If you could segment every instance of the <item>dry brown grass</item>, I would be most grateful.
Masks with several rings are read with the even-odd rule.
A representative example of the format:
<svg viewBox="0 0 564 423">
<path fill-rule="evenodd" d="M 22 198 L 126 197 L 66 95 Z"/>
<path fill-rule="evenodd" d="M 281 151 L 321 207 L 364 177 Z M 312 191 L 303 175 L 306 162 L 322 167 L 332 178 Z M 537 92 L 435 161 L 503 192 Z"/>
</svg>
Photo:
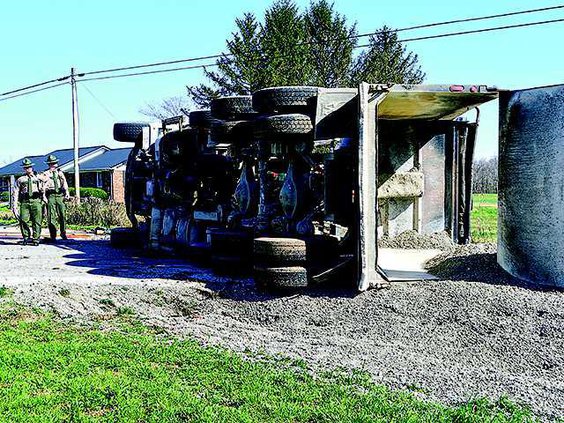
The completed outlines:
<svg viewBox="0 0 564 423">
<path fill-rule="evenodd" d="M 67 203 L 67 223 L 71 225 L 92 226 L 98 226 L 106 228 L 117 226 L 130 226 L 129 218 L 127 218 L 125 206 L 124 204 L 92 197 L 81 200 L 80 204 L 73 202 Z"/>
</svg>

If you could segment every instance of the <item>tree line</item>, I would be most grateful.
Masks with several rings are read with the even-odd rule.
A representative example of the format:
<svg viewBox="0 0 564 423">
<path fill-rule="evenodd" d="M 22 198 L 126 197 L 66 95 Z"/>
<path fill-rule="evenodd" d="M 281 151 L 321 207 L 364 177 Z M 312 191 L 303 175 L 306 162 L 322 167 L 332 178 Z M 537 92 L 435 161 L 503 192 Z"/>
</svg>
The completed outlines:
<svg viewBox="0 0 564 423">
<path fill-rule="evenodd" d="M 236 29 L 226 41 L 226 52 L 216 60 L 215 66 L 203 70 L 208 81 L 199 85 L 187 86 L 187 97 L 166 99 L 160 104 L 147 106 L 139 111 L 149 116 L 160 118 L 169 116 L 192 103 L 199 108 L 207 108 L 211 100 L 220 96 L 239 95 L 248 95 L 262 88 L 277 86 L 305 85 L 328 87 L 354 87 L 361 82 L 417 84 L 423 82 L 425 75 L 420 66 L 417 54 L 407 50 L 399 40 L 396 31 L 386 26 L 378 29 L 366 40 L 359 37 L 356 22 L 350 23 L 345 16 L 336 11 L 333 4 L 326 0 L 312 0 L 308 7 L 302 12 L 292 0 L 275 0 L 261 19 L 250 11 L 235 20 Z M 366 44 L 361 50 L 359 42 Z"/>
<path fill-rule="evenodd" d="M 473 167 L 472 192 L 480 194 L 491 193 L 498 193 L 498 156 L 485 159 L 474 160 Z"/>
</svg>

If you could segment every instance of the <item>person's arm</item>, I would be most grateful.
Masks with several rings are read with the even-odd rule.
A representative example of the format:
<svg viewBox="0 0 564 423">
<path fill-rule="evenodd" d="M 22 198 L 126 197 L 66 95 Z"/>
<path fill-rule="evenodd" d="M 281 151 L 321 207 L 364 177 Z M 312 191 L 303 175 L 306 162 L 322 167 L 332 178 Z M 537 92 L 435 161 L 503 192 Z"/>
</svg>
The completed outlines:
<svg viewBox="0 0 564 423">
<path fill-rule="evenodd" d="M 40 193 L 42 197 L 43 202 L 47 203 L 46 190 L 46 184 L 48 176 L 47 176 L 45 172 L 38 174 L 39 183 L 39 187 Z"/>
<path fill-rule="evenodd" d="M 12 193 L 12 211 L 17 215 L 18 206 L 19 200 L 19 177 L 15 182 Z"/>
<path fill-rule="evenodd" d="M 65 194 L 65 199 L 70 199 L 70 194 L 69 190 L 68 183 L 64 174 L 62 171 L 59 171 L 60 179 L 62 179 L 62 189 L 64 190 Z"/>
</svg>

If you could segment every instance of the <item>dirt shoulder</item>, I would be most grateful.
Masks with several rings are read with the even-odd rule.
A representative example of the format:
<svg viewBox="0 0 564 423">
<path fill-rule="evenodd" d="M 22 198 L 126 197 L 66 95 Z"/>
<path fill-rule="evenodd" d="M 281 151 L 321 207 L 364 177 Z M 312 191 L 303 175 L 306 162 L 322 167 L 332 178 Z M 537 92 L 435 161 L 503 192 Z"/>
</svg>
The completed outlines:
<svg viewBox="0 0 564 423">
<path fill-rule="evenodd" d="M 478 396 L 497 398 L 502 395 L 530 405 L 545 418 L 553 419 L 564 414 L 564 293 L 534 290 L 518 286 L 501 272 L 495 262 L 495 246 L 483 245 L 459 248 L 432 264 L 438 273 L 452 281 L 395 284 L 389 289 L 358 294 L 344 290 L 317 290 L 293 297 L 275 297 L 257 293 L 249 279 L 216 278 L 207 271 L 180 260 L 143 257 L 132 252 L 112 249 L 106 240 L 74 240 L 63 244 L 26 247 L 15 245 L 15 239 L 0 240 L 0 261 L 4 264 L 0 284 L 14 290 L 14 299 L 19 303 L 52 311 L 63 318 L 84 321 L 106 318 L 121 312 L 135 313 L 146 325 L 160 327 L 177 336 L 195 338 L 206 344 L 216 344 L 238 351 L 249 351 L 304 359 L 313 369 L 352 368 L 368 371 L 376 381 L 392 387 L 410 388 L 422 395 L 448 403 L 454 403 Z"/>
</svg>

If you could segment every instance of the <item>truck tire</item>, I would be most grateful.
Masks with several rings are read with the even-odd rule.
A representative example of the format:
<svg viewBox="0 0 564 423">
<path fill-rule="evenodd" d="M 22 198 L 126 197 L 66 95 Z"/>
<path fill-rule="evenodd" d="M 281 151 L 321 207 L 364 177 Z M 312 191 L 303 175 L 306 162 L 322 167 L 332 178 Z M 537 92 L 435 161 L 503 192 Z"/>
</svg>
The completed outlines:
<svg viewBox="0 0 564 423">
<path fill-rule="evenodd" d="M 212 124 L 210 134 L 211 139 L 216 142 L 223 143 L 234 143 L 238 144 L 251 142 L 253 138 L 253 122 L 245 120 L 229 121 L 215 120 Z"/>
<path fill-rule="evenodd" d="M 260 113 L 289 113 L 298 112 L 311 114 L 315 111 L 316 101 L 318 91 L 318 87 L 298 86 L 290 86 L 286 87 L 274 87 L 262 89 L 255 92 L 252 97 L 252 105 L 253 109 Z"/>
<path fill-rule="evenodd" d="M 310 116 L 303 114 L 295 113 L 293 114 L 282 114 L 278 115 L 262 116 L 255 120 L 254 134 L 255 138 L 263 140 L 276 139 L 279 137 L 287 138 L 288 137 L 303 139 L 304 138 L 310 138 L 313 134 L 313 126 Z"/>
<path fill-rule="evenodd" d="M 259 266 L 270 267 L 297 266 L 305 266 L 307 255 L 306 246 L 306 242 L 300 239 L 288 238 L 273 238 L 264 237 L 254 239 L 253 250 L 253 256 L 255 264 Z"/>
<path fill-rule="evenodd" d="M 249 256 L 252 251 L 252 243 L 253 239 L 252 235 L 244 231 L 240 231 L 221 229 L 213 229 L 209 231 L 209 241 L 212 254 L 225 255 L 231 255 L 236 254 L 240 256 L 244 255 Z"/>
<path fill-rule="evenodd" d="M 174 131 L 166 133 L 161 139 L 160 145 L 161 159 L 163 163 L 170 165 L 179 164 L 187 160 L 192 159 L 198 156 L 200 150 L 197 130 L 191 128 L 181 131 Z"/>
<path fill-rule="evenodd" d="M 306 239 L 305 242 L 307 250 L 307 261 L 309 265 L 317 266 L 336 261 L 338 257 L 338 240 L 334 237 L 319 235 L 315 235 Z"/>
<path fill-rule="evenodd" d="M 140 247 L 141 241 L 140 232 L 133 228 L 120 227 L 112 229 L 110 236 L 110 243 L 112 247 L 117 248 L 135 248 Z"/>
<path fill-rule="evenodd" d="M 307 270 L 303 267 L 298 266 L 286 267 L 267 267 L 255 266 L 253 273 L 254 278 L 257 288 L 278 291 L 288 291 L 302 289 L 308 286 Z"/>
<path fill-rule="evenodd" d="M 135 142 L 141 140 L 143 128 L 147 127 L 148 128 L 150 124 L 144 123 L 115 123 L 113 127 L 113 134 L 114 140 L 121 142 Z"/>
<path fill-rule="evenodd" d="M 210 104 L 211 114 L 213 118 L 224 120 L 239 120 L 252 118 L 256 114 L 252 107 L 252 96 L 229 96 L 227 97 L 222 97 L 212 100 Z"/>
<path fill-rule="evenodd" d="M 197 111 L 193 111 L 189 113 L 189 124 L 191 127 L 209 129 L 211 125 L 214 120 L 211 114 L 211 110 L 201 110 Z"/>
<path fill-rule="evenodd" d="M 221 229 L 216 229 L 209 232 L 210 242 L 211 264 L 213 270 L 218 274 L 240 274 L 250 271 L 250 261 L 252 250 L 252 235 L 248 233 L 240 231 L 233 231 Z"/>
</svg>

